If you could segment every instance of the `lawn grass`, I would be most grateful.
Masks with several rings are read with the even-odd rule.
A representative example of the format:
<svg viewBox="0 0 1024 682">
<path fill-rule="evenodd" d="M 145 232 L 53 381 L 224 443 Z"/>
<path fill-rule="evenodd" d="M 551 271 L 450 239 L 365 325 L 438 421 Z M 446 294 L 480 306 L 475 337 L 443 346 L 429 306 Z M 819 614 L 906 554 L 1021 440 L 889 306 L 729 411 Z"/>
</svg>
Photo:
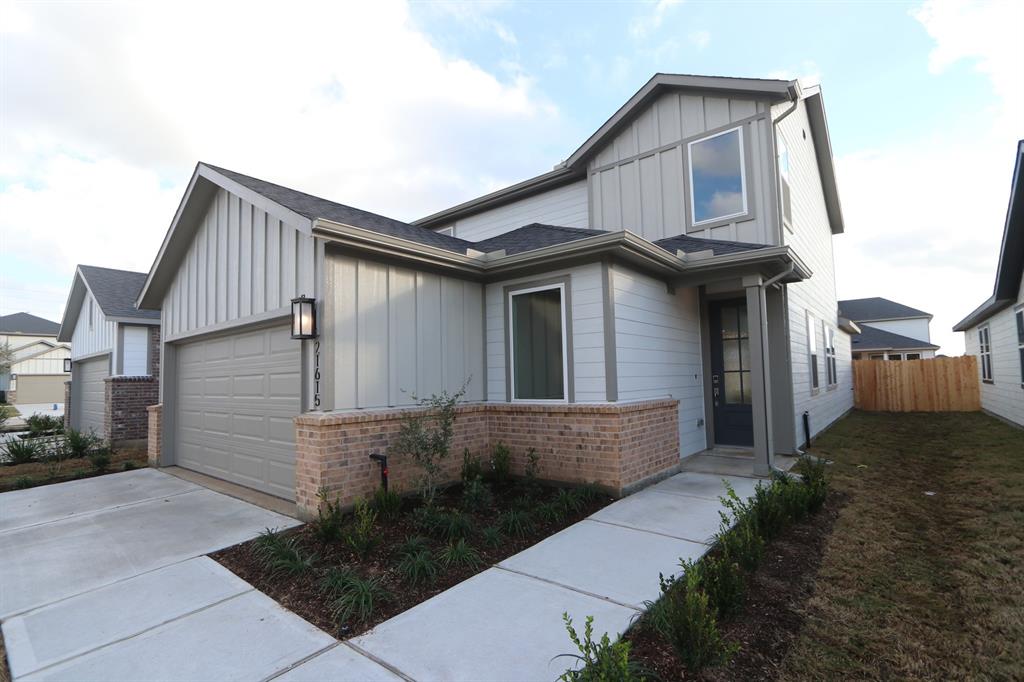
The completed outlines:
<svg viewBox="0 0 1024 682">
<path fill-rule="evenodd" d="M 811 598 L 804 605 L 804 625 L 779 670 L 779 679 L 961 679 L 965 678 L 1024 679 L 1024 432 L 981 413 L 923 414 L 854 413 L 824 433 L 815 443 L 811 453 L 833 459 L 831 487 L 847 496 L 827 545 Z"/>
<path fill-rule="evenodd" d="M 19 479 L 29 478 L 33 487 L 58 483 L 99 475 L 88 458 L 64 460 L 57 475 L 51 477 L 49 465 L 42 462 L 32 462 L 16 465 L 0 464 L 0 493 L 17 489 Z M 145 449 L 133 447 L 131 448 L 118 448 L 112 455 L 107 473 L 117 473 L 125 470 L 125 465 L 139 469 L 148 466 L 148 456 Z"/>
</svg>

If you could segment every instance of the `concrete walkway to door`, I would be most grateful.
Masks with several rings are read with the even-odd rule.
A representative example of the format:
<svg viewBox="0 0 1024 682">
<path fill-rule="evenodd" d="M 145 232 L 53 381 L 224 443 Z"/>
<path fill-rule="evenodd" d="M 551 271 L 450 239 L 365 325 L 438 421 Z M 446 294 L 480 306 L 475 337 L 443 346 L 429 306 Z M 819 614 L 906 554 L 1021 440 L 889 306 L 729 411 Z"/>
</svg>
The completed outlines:
<svg viewBox="0 0 1024 682">
<path fill-rule="evenodd" d="M 338 644 L 333 638 L 289 612 L 204 554 L 250 539 L 264 529 L 297 526 L 297 521 L 155 470 L 147 469 L 0 494 L 0 618 L 13 680 L 258 680 L 272 677 Z M 387 673 L 381 667 L 353 652 L 357 667 Z"/>
</svg>

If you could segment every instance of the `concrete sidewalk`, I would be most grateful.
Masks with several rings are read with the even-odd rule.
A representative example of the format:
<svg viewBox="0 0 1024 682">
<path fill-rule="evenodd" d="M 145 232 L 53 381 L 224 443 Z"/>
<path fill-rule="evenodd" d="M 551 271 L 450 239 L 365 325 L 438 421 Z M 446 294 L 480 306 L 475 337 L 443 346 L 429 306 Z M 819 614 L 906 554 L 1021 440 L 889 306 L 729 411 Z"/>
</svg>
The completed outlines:
<svg viewBox="0 0 1024 682">
<path fill-rule="evenodd" d="M 586 616 L 594 616 L 595 633 L 621 634 L 642 611 L 644 602 L 659 597 L 658 574 L 679 575 L 679 560 L 702 557 L 719 525 L 720 495 L 726 494 L 722 476 L 687 471 L 614 503 L 580 522 L 348 642 L 349 646 L 369 655 L 408 678 L 416 680 L 554 680 L 573 662 L 557 656 L 575 652 L 562 623 L 562 612 L 568 612 L 581 632 Z M 728 475 L 726 479 L 741 497 L 751 495 L 758 480 Z M 318 665 L 317 657 L 292 672 L 301 676 L 305 667 Z"/>
</svg>

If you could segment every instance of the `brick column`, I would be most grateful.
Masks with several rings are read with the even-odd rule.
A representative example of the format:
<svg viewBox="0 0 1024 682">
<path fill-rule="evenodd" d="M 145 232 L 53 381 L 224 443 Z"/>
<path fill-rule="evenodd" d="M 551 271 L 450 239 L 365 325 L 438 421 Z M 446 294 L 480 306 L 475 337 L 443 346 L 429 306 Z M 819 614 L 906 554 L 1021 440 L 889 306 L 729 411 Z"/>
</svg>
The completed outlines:
<svg viewBox="0 0 1024 682">
<path fill-rule="evenodd" d="M 71 411 L 72 407 L 71 403 L 72 385 L 72 381 L 69 380 L 64 382 L 64 407 L 63 420 L 64 430 L 67 431 L 71 429 Z"/>
<path fill-rule="evenodd" d="M 162 403 L 147 406 L 148 425 L 147 446 L 147 450 L 149 465 L 153 467 L 158 467 L 160 463 L 161 448 L 162 440 Z"/>
<path fill-rule="evenodd" d="M 106 438 L 113 442 L 146 439 L 148 432 L 147 407 L 158 402 L 158 382 L 154 377 L 109 377 L 105 379 L 105 397 L 106 401 L 105 432 Z"/>
</svg>

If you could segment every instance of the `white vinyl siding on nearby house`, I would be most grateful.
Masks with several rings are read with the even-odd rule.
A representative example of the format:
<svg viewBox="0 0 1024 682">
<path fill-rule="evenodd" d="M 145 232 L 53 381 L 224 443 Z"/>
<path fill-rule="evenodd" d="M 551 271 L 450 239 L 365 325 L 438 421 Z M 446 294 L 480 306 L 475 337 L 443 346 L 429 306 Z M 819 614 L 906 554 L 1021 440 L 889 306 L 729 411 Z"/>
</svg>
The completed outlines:
<svg viewBox="0 0 1024 682">
<path fill-rule="evenodd" d="M 43 351 L 46 346 L 40 345 L 33 348 L 38 354 L 20 361 L 16 361 L 11 364 L 10 374 L 17 375 L 51 375 L 64 374 L 63 360 L 70 356 L 69 349 L 62 347 L 58 347 Z"/>
<path fill-rule="evenodd" d="M 1015 309 L 1015 324 L 1017 335 L 1018 346 L 1021 375 L 1021 385 L 1024 389 L 1024 308 L 1019 307 Z"/>
<path fill-rule="evenodd" d="M 664 282 L 616 263 L 611 269 L 611 290 L 613 294 L 617 368 L 618 400 L 623 401 L 672 397 L 679 401 L 680 455 L 685 456 L 704 450 L 707 445 L 704 425 L 703 371 L 700 328 L 699 296 L 696 288 L 679 288 L 671 293 Z"/>
<path fill-rule="evenodd" d="M 649 240 L 689 233 L 693 236 L 765 244 L 778 244 L 778 236 L 772 227 L 774 160 L 770 137 L 771 131 L 767 104 L 754 99 L 707 96 L 672 91 L 663 94 L 644 109 L 613 139 L 597 152 L 588 165 L 591 208 L 591 227 L 610 231 L 629 230 Z M 693 225 L 688 158 L 690 143 L 718 132 L 736 128 L 739 123 L 743 144 L 746 205 L 741 215 Z"/>
<path fill-rule="evenodd" d="M 443 390 L 455 392 L 468 381 L 466 400 L 481 400 L 484 395 L 483 326 L 482 286 L 477 283 L 336 254 L 326 255 L 327 292 L 322 327 L 322 355 L 333 352 L 333 409 L 370 408 L 415 404 L 415 397 L 428 397 Z"/>
<path fill-rule="evenodd" d="M 122 368 L 121 373 L 125 376 L 149 376 L 148 362 L 149 327 L 135 326 L 124 325 L 122 335 L 123 345 L 121 350 L 122 354 Z"/>
<path fill-rule="evenodd" d="M 930 326 L 928 318 L 914 318 L 912 319 L 889 320 L 879 321 L 863 321 L 863 325 L 867 325 L 879 329 L 911 338 L 930 343 Z"/>
<path fill-rule="evenodd" d="M 980 329 L 986 328 L 989 334 L 992 380 L 981 384 L 981 401 L 983 409 L 1024 427 L 1024 371 L 1021 338 L 1018 334 L 1017 319 L 1018 313 L 1024 309 L 1024 277 L 1022 277 L 1015 305 L 1004 309 L 991 316 L 980 325 L 971 328 L 965 333 L 966 352 L 979 357 L 979 373 L 982 365 L 981 354 Z"/>
<path fill-rule="evenodd" d="M 788 153 L 793 218 L 792 231 L 784 230 L 785 243 L 793 247 L 813 273 L 811 279 L 800 283 L 787 285 L 786 292 L 789 310 L 789 327 L 792 358 L 795 431 L 798 441 L 803 442 L 802 413 L 809 412 L 812 437 L 853 408 L 851 352 L 850 336 L 844 332 L 835 335 L 836 390 L 812 392 L 809 356 L 807 313 L 833 326 L 837 317 L 833 237 L 826 209 L 805 103 L 801 102 L 793 113 L 778 124 L 779 134 L 784 138 Z"/>
<path fill-rule="evenodd" d="M 453 236 L 472 241 L 479 241 L 508 232 L 532 223 L 538 223 L 581 228 L 589 227 L 587 200 L 587 184 L 584 179 L 554 189 L 460 219 L 438 231 L 453 227 Z"/>
<path fill-rule="evenodd" d="M 232 322 L 242 323 L 248 319 L 277 312 L 287 315 L 291 299 L 301 294 L 313 295 L 313 239 L 311 235 L 221 188 L 213 198 L 165 295 L 162 308 L 163 335 L 165 340 L 180 338 L 212 326 Z"/>
<path fill-rule="evenodd" d="M 116 323 L 105 319 L 99 306 L 95 304 L 92 295 L 86 290 L 81 309 L 71 339 L 72 353 L 71 358 L 75 360 L 105 352 L 111 352 L 115 346 L 116 328 Z"/>
<path fill-rule="evenodd" d="M 572 359 L 568 367 L 570 389 L 569 402 L 597 402 L 606 400 L 604 353 L 602 279 L 600 263 L 594 263 L 512 280 L 495 282 L 486 285 L 486 334 L 487 400 L 503 402 L 508 399 L 509 387 L 506 381 L 506 287 L 528 287 L 563 280 L 567 282 L 565 298 L 569 303 L 567 314 L 567 342 Z"/>
</svg>

